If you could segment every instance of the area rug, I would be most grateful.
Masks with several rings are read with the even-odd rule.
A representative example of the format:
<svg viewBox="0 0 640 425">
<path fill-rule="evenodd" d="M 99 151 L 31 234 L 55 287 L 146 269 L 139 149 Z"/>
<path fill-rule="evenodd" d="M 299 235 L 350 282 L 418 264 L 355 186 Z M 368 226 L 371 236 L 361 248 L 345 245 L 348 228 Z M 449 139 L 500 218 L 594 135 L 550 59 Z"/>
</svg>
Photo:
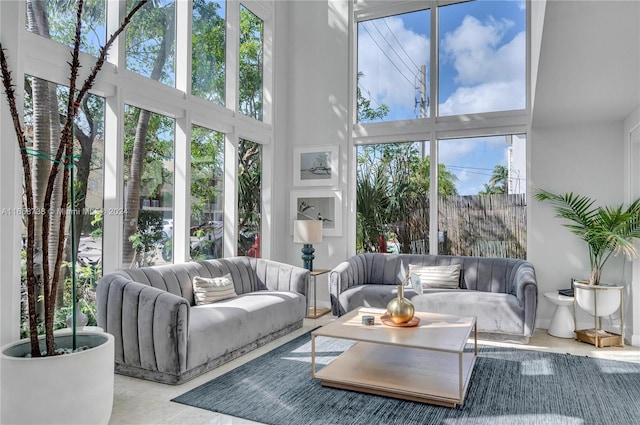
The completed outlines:
<svg viewBox="0 0 640 425">
<path fill-rule="evenodd" d="M 481 346 L 464 405 L 455 409 L 324 387 L 311 377 L 311 335 L 307 333 L 243 365 L 172 400 L 176 402 L 271 425 L 371 425 L 386 424 L 409 425 L 417 424 L 474 425 L 633 425 L 640 424 L 640 364 L 520 349 Z M 349 347 L 348 341 L 318 337 L 316 341 L 316 361 L 326 364 Z"/>
</svg>

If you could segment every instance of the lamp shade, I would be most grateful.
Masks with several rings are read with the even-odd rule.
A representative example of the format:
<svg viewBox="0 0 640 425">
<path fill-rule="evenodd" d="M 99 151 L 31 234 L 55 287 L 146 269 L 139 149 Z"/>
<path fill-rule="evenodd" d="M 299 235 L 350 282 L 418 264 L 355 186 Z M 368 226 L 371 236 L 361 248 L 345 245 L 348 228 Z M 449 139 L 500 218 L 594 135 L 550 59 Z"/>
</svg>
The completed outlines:
<svg viewBox="0 0 640 425">
<path fill-rule="evenodd" d="M 323 222 L 320 220 L 294 220 L 294 243 L 312 244 L 322 242 L 322 226 Z"/>
</svg>

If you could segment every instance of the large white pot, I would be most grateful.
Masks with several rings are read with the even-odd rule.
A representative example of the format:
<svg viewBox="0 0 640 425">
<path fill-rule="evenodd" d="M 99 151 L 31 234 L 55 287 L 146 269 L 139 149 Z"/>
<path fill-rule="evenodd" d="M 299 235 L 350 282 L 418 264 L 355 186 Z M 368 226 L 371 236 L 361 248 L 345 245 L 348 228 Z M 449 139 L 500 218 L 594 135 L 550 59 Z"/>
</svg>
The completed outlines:
<svg viewBox="0 0 640 425">
<path fill-rule="evenodd" d="M 110 418 L 113 404 L 114 378 L 114 337 L 108 333 L 83 331 L 77 333 L 78 346 L 88 346 L 93 348 L 75 353 L 39 358 L 25 358 L 24 353 L 30 353 L 30 344 L 27 338 L 2 347 L 0 370 L 1 378 L 1 410 L 0 423 L 5 424 L 107 424 Z M 55 337 L 57 347 L 71 347 L 71 334 L 62 334 Z"/>
<path fill-rule="evenodd" d="M 597 316 L 607 316 L 613 314 L 620 306 L 623 286 L 590 285 L 577 282 L 574 282 L 574 295 L 579 306 L 591 315 L 595 316 L 597 311 Z"/>
</svg>

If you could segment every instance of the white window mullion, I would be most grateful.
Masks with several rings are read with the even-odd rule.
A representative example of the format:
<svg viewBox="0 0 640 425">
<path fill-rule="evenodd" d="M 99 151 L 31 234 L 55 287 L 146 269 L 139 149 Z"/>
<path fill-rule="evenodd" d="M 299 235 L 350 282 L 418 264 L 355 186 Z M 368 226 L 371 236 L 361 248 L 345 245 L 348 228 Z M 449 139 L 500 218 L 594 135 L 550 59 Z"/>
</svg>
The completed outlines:
<svg viewBox="0 0 640 425">
<path fill-rule="evenodd" d="M 190 135 L 191 131 L 190 120 L 190 114 L 188 110 L 183 118 L 176 119 L 174 150 L 174 179 L 173 224 L 173 263 L 182 263 L 190 260 L 190 236 L 189 232 L 190 224 L 190 209 L 191 205 L 190 196 L 190 160 L 191 156 L 190 143 Z"/>
<path fill-rule="evenodd" d="M 438 88 L 439 68 L 439 58 L 438 43 L 433 40 L 438 40 L 439 28 L 439 8 L 435 7 L 431 10 L 430 17 L 430 63 L 429 114 L 428 125 L 431 130 L 430 155 L 430 179 L 429 206 L 429 253 L 434 254 L 438 254 L 438 201 L 438 195 L 439 191 L 438 182 L 438 165 L 439 161 L 437 133 L 435 132 L 436 121 L 438 114 L 439 92 Z"/>
<path fill-rule="evenodd" d="M 105 98 L 105 123 L 104 160 L 103 243 L 103 275 L 122 268 L 122 246 L 124 215 L 124 131 L 124 111 L 122 90 L 118 88 L 115 96 Z"/>
<path fill-rule="evenodd" d="M 273 107 L 274 79 L 273 66 L 274 60 L 273 56 L 274 48 L 273 42 L 274 38 L 274 18 L 263 21 L 264 25 L 263 42 L 263 113 L 262 121 L 267 124 L 273 124 Z"/>
<path fill-rule="evenodd" d="M 239 142 L 237 133 L 234 128 L 233 132 L 225 134 L 224 164 L 224 227 L 223 240 L 224 242 L 223 257 L 233 256 L 237 255 L 238 223 L 238 218 L 237 214 L 238 210 L 238 200 L 237 191 L 238 183 L 237 179 L 238 173 L 238 146 Z"/>
<path fill-rule="evenodd" d="M 239 49 L 240 3 L 234 0 L 227 0 L 226 15 L 226 56 L 225 60 L 226 68 L 226 90 L 225 99 L 226 107 L 233 111 L 238 111 L 239 87 Z"/>
<path fill-rule="evenodd" d="M 107 37 L 110 37 L 119 27 L 126 15 L 126 2 L 120 1 L 107 1 L 106 15 L 107 29 Z M 125 57 L 126 43 L 126 29 L 116 40 L 109 51 L 107 61 L 116 65 L 116 69 L 125 69 L 126 67 Z"/>
<path fill-rule="evenodd" d="M 191 92 L 192 56 L 191 51 L 192 29 L 192 0 L 185 1 L 176 1 L 176 58 L 179 58 L 176 61 L 176 89 L 184 92 L 188 96 Z"/>
</svg>

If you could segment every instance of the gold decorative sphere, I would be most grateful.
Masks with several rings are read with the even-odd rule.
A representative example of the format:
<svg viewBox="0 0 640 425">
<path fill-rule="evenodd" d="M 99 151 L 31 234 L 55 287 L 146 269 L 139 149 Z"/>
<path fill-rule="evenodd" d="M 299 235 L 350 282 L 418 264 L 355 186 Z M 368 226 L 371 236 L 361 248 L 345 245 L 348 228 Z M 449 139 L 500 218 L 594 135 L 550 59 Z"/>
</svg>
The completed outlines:
<svg viewBox="0 0 640 425">
<path fill-rule="evenodd" d="M 403 285 L 398 285 L 398 296 L 390 301 L 387 306 L 387 314 L 392 322 L 397 324 L 406 323 L 410 321 L 414 316 L 415 310 L 413 304 L 409 301 L 403 296 Z"/>
</svg>

